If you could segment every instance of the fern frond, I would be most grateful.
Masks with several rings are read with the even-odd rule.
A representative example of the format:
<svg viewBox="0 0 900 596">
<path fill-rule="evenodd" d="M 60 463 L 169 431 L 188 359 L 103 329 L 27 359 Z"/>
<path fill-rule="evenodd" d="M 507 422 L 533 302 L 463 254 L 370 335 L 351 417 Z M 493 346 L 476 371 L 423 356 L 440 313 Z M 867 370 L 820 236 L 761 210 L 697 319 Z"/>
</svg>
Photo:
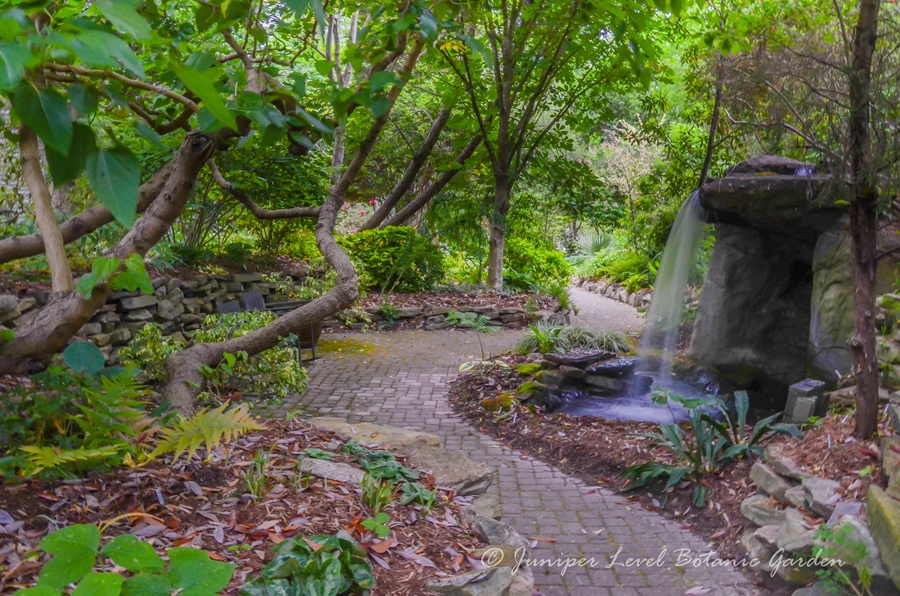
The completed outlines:
<svg viewBox="0 0 900 596">
<path fill-rule="evenodd" d="M 254 430 L 262 430 L 266 427 L 260 425 L 253 420 L 246 405 L 242 404 L 236 408 L 226 411 L 227 404 L 215 409 L 205 409 L 188 419 L 180 421 L 174 428 L 162 430 L 163 438 L 155 450 L 148 456 L 151 460 L 165 453 L 174 452 L 173 462 L 186 452 L 189 460 L 203 443 L 208 452 L 213 450 L 222 442 L 228 443 L 244 433 Z"/>
<path fill-rule="evenodd" d="M 44 470 L 50 470 L 71 465 L 78 467 L 97 464 L 119 454 L 119 448 L 115 446 L 107 446 L 93 449 L 83 448 L 71 450 L 63 450 L 52 447 L 25 446 L 20 448 L 26 454 L 26 459 L 30 465 L 29 475 L 35 475 Z"/>
</svg>

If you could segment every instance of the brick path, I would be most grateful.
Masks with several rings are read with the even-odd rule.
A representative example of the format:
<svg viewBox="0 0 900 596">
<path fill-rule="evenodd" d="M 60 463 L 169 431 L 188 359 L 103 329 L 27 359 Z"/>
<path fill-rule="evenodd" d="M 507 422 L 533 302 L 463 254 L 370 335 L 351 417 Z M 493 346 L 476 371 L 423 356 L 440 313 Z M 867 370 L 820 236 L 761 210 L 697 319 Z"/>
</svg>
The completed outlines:
<svg viewBox="0 0 900 596">
<path fill-rule="evenodd" d="M 415 331 L 336 335 L 337 341 L 372 346 L 368 353 L 328 352 L 310 367 L 310 386 L 307 394 L 286 403 L 273 416 L 302 407 L 310 414 L 346 417 L 351 422 L 375 422 L 439 434 L 448 449 L 457 450 L 498 469 L 498 479 L 490 490 L 499 491 L 504 519 L 526 537 L 555 537 L 557 543 L 537 542 L 533 558 L 561 557 L 594 558 L 599 562 L 593 569 L 571 568 L 562 576 L 558 568 L 534 568 L 536 585 L 545 596 L 681 596 L 691 587 L 704 586 L 710 596 L 752 595 L 750 577 L 726 567 L 674 567 L 676 549 L 689 548 L 697 555 L 709 550 L 703 541 L 660 516 L 624 502 L 621 497 L 607 490 L 592 487 L 544 463 L 502 446 L 455 416 L 445 399 L 447 383 L 457 372 L 458 364 L 481 356 L 476 335 L 457 331 Z M 481 337 L 486 351 L 498 353 L 509 349 L 521 336 L 520 332 L 505 331 Z M 637 557 L 657 558 L 666 546 L 668 550 L 663 567 L 643 566 L 605 568 L 618 549 L 622 549 L 618 562 Z"/>
</svg>

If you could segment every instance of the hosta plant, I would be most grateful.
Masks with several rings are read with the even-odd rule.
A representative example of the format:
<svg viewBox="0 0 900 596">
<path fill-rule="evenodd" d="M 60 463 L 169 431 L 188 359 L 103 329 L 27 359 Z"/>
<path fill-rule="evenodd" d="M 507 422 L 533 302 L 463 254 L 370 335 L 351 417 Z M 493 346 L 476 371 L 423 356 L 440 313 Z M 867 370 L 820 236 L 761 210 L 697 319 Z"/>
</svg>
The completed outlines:
<svg viewBox="0 0 900 596">
<path fill-rule="evenodd" d="M 176 593 L 196 596 L 217 594 L 228 586 L 234 571 L 234 565 L 212 560 L 206 552 L 198 549 L 176 547 L 168 550 L 168 566 L 151 545 L 129 534 L 117 536 L 100 548 L 101 532 L 96 525 L 82 524 L 65 527 L 50 534 L 40 542 L 40 550 L 54 556 L 42 567 L 36 586 L 19 592 L 22 596 L 59 596 L 65 593 L 71 584 L 78 584 L 71 593 L 76 596 L 138 596 Z M 116 570 L 100 572 L 94 570 L 99 555 L 110 560 Z"/>
</svg>

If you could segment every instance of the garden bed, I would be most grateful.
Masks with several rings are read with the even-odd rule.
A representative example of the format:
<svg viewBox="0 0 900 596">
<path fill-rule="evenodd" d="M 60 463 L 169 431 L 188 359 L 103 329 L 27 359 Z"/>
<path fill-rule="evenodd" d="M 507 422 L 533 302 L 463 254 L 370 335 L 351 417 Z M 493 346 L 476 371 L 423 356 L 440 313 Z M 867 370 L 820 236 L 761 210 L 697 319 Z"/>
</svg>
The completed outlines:
<svg viewBox="0 0 900 596">
<path fill-rule="evenodd" d="M 463 374 L 451 383 L 450 402 L 455 411 L 477 428 L 514 448 L 581 478 L 589 484 L 620 492 L 623 500 L 681 522 L 683 528 L 689 529 L 711 543 L 721 558 L 743 559 L 739 541 L 745 525 L 740 509 L 741 502 L 758 490 L 750 477 L 751 461 L 739 460 L 715 474 L 709 474 L 702 480 L 708 491 L 705 508 L 698 510 L 692 503 L 692 491 L 689 481 L 679 484 L 663 508 L 658 495 L 646 487 L 630 492 L 626 481 L 618 475 L 630 466 L 652 461 L 671 463 L 664 450 L 648 450 L 649 439 L 634 436 L 638 433 L 658 432 L 658 425 L 639 422 L 604 420 L 596 417 L 544 414 L 532 407 L 520 406 L 512 413 L 495 414 L 486 410 L 484 405 L 506 404 L 500 395 L 513 390 L 529 378 L 501 367 L 483 372 Z M 873 442 L 859 442 L 852 438 L 853 418 L 849 413 L 835 412 L 805 428 L 803 439 L 775 437 L 768 445 L 778 445 L 782 456 L 790 457 L 807 473 L 840 482 L 841 500 L 864 501 L 870 484 L 885 486 L 885 481 L 877 458 L 879 449 Z M 498 358 L 511 366 L 525 362 L 525 356 L 511 355 Z M 890 435 L 886 428 L 881 436 Z"/>
<path fill-rule="evenodd" d="M 471 569 L 465 552 L 481 545 L 468 532 L 459 510 L 471 499 L 457 498 L 448 490 L 434 487 L 432 478 L 423 476 L 418 482 L 439 491 L 434 509 L 424 515 L 419 505 L 401 506 L 395 499 L 386 509 L 390 517 L 390 534 L 384 541 L 361 525 L 373 513 L 360 504 L 360 489 L 354 485 L 324 480 L 297 472 L 297 464 L 304 451 L 316 449 L 332 453 L 331 462 L 352 462 L 352 457 L 340 454 L 344 438 L 313 428 L 298 419 L 287 422 L 268 422 L 266 430 L 250 433 L 204 457 L 197 456 L 172 466 L 170 457 L 155 461 L 146 467 L 90 475 L 80 480 L 54 481 L 25 480 L 17 484 L 0 484 L 0 523 L 5 525 L 0 555 L 0 593 L 6 594 L 34 584 L 42 562 L 28 557 L 50 529 L 70 524 L 107 522 L 106 538 L 130 532 L 154 546 L 158 552 L 174 546 L 190 546 L 205 549 L 213 560 L 233 563 L 237 568 L 225 594 L 236 595 L 240 587 L 272 559 L 271 547 L 296 536 L 333 535 L 341 529 L 351 533 L 366 550 L 376 578 L 372 595 L 423 595 L 422 585 L 429 579 Z M 257 498 L 247 492 L 248 478 L 265 479 Z M 254 474 L 260 453 L 270 455 L 263 475 Z"/>
</svg>

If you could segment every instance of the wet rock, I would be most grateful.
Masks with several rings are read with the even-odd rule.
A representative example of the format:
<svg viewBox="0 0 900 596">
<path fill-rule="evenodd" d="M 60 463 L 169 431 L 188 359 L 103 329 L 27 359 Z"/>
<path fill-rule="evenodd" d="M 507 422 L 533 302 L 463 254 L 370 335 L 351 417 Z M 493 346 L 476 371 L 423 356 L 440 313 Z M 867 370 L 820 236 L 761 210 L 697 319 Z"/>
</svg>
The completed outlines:
<svg viewBox="0 0 900 596">
<path fill-rule="evenodd" d="M 604 376 L 614 378 L 624 378 L 632 375 L 637 363 L 637 358 L 623 357 L 621 358 L 615 358 L 604 361 L 589 367 L 586 371 L 589 375 Z"/>
<path fill-rule="evenodd" d="M 364 476 L 363 470 L 354 467 L 348 464 L 333 462 L 311 458 L 304 458 L 300 463 L 299 472 L 309 474 L 331 481 L 339 482 L 358 486 L 361 482 Z"/>
<path fill-rule="evenodd" d="M 631 392 L 636 395 L 644 395 L 650 391 L 654 383 L 654 379 L 647 375 L 636 374 L 629 382 L 629 387 Z"/>
<path fill-rule="evenodd" d="M 867 502 L 867 518 L 869 529 L 883 561 L 895 586 L 900 588 L 900 503 L 890 498 L 878 487 L 873 485 L 869 487 Z"/>
<path fill-rule="evenodd" d="M 603 376 L 588 375 L 582 381 L 589 386 L 607 390 L 616 393 L 621 393 L 625 391 L 626 385 L 624 382 L 614 378 Z"/>
<path fill-rule="evenodd" d="M 802 484 L 806 494 L 806 503 L 808 508 L 826 519 L 830 518 L 840 497 L 839 491 L 841 484 L 835 481 L 814 476 L 803 479 Z"/>
<path fill-rule="evenodd" d="M 572 366 L 564 365 L 560 365 L 559 372 L 566 377 L 571 379 L 580 380 L 584 379 L 586 375 L 585 371 L 579 368 Z"/>
<path fill-rule="evenodd" d="M 601 350 L 576 350 L 563 354 L 549 353 L 544 355 L 545 360 L 558 365 L 564 365 L 585 368 L 600 361 L 609 360 L 615 357 L 614 353 Z"/>
<path fill-rule="evenodd" d="M 536 375 L 536 380 L 546 385 L 551 388 L 559 388 L 565 383 L 566 377 L 562 373 L 548 370 L 542 370 Z"/>
<path fill-rule="evenodd" d="M 450 596 L 508 596 L 513 577 L 512 571 L 508 566 L 469 572 L 454 576 L 429 580 L 425 585 L 426 590 Z"/>
<path fill-rule="evenodd" d="M 741 503 L 740 510 L 742 515 L 757 526 L 780 525 L 784 522 L 785 516 L 784 511 L 777 508 L 768 496 L 757 494 L 749 497 Z"/>
<path fill-rule="evenodd" d="M 751 469 L 750 478 L 762 490 L 782 502 L 785 502 L 785 492 L 791 488 L 791 485 L 767 465 L 760 463 L 755 463 Z"/>
</svg>

